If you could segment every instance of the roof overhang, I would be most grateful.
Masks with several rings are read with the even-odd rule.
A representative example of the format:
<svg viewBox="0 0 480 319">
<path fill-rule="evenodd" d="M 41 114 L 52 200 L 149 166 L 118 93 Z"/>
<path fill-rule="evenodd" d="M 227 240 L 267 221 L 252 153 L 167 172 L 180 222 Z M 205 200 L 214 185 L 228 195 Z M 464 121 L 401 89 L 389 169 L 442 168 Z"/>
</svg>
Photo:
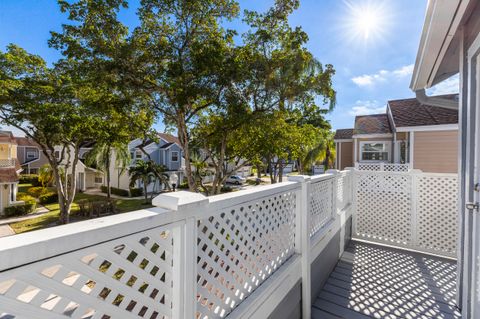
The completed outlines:
<svg viewBox="0 0 480 319">
<path fill-rule="evenodd" d="M 353 135 L 353 139 L 372 138 L 389 138 L 393 137 L 393 134 L 391 133 L 375 133 L 373 134 L 359 134 Z"/>
<path fill-rule="evenodd" d="M 411 82 L 410 87 L 413 91 L 417 91 L 431 87 L 459 72 L 459 47 L 460 41 L 459 28 L 464 20 L 466 13 L 475 1 L 473 0 L 429 0 L 428 3 L 426 16 Z"/>
<path fill-rule="evenodd" d="M 397 132 L 411 132 L 432 131 L 452 131 L 460 129 L 458 124 L 440 124 L 442 125 L 437 125 L 419 126 L 403 127 L 399 127 L 397 128 Z"/>
<path fill-rule="evenodd" d="M 351 139 L 334 139 L 334 142 L 338 143 L 349 142 L 353 142 L 353 138 Z"/>
</svg>

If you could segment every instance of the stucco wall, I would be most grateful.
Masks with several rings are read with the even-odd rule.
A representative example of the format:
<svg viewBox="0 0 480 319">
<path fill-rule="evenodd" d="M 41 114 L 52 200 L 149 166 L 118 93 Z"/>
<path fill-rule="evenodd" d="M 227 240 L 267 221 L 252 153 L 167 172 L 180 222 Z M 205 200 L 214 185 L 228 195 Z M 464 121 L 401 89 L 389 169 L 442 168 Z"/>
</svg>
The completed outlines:
<svg viewBox="0 0 480 319">
<path fill-rule="evenodd" d="M 428 132 L 414 132 L 414 142 L 413 163 L 415 169 L 419 169 L 425 172 L 440 173 L 457 173 L 458 169 L 458 131 L 432 131 Z"/>
</svg>

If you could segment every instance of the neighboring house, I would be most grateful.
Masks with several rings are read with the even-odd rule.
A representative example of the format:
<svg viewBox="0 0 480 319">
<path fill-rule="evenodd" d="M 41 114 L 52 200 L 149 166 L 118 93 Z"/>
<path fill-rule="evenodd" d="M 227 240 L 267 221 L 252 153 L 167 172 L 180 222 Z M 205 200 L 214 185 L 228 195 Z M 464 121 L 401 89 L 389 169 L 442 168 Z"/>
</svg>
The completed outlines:
<svg viewBox="0 0 480 319">
<path fill-rule="evenodd" d="M 17 158 L 17 142 L 11 131 L 0 131 L 0 204 L 0 215 L 3 215 L 4 208 L 18 203 L 16 197 L 18 189 L 19 175 L 22 169 Z"/>
<path fill-rule="evenodd" d="M 165 166 L 166 170 L 166 174 L 170 175 L 174 173 L 178 176 L 179 183 L 183 181 L 185 164 L 183 151 L 181 147 L 178 138 L 172 135 L 164 133 L 158 133 L 158 141 L 150 140 L 145 142 L 140 139 L 134 140 L 128 144 L 132 160 L 131 165 L 134 165 L 136 160 L 152 160 L 157 164 Z M 129 189 L 130 181 L 128 170 L 117 167 L 112 167 L 111 172 L 111 186 L 123 189 Z M 157 183 L 151 183 L 148 187 L 148 192 L 161 190 L 162 186 Z M 137 182 L 137 188 L 142 186 L 141 182 Z M 111 162 L 115 163 L 115 158 L 113 158 Z"/>
<path fill-rule="evenodd" d="M 48 160 L 43 153 L 39 145 L 34 141 L 25 137 L 15 137 L 18 144 L 18 158 L 23 169 L 22 173 L 27 174 L 38 174 L 41 167 L 46 164 L 49 164 Z M 80 160 L 76 167 L 77 181 L 77 189 L 81 191 L 91 188 L 99 188 L 104 182 L 103 173 L 95 168 L 87 166 L 85 163 L 85 155 L 91 150 L 95 143 L 93 142 L 86 142 L 81 147 L 79 153 Z M 55 153 L 58 158 L 60 155 L 61 147 L 55 147 Z"/>
<path fill-rule="evenodd" d="M 458 109 L 444 106 L 438 106 L 421 103 L 416 97 L 410 99 L 393 100 L 388 102 L 386 114 L 375 114 L 355 117 L 355 128 L 337 130 L 335 137 L 337 152 L 337 168 L 342 169 L 353 166 L 357 163 L 373 163 L 377 162 L 410 164 L 412 168 L 421 170 L 425 172 L 446 173 L 456 173 L 458 169 Z M 458 101 L 458 95 L 445 95 L 440 98 L 450 100 L 453 104 Z"/>
</svg>

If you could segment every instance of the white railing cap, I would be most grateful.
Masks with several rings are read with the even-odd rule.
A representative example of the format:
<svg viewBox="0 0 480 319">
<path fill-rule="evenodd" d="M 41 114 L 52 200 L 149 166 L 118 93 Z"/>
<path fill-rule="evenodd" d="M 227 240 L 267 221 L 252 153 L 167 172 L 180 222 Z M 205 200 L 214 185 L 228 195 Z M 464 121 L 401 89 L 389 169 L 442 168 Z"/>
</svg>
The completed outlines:
<svg viewBox="0 0 480 319">
<path fill-rule="evenodd" d="M 183 209 L 194 208 L 198 206 L 202 206 L 208 203 L 208 199 L 203 195 L 199 193 L 190 192 L 186 191 L 180 191 L 178 192 L 174 192 L 162 194 L 155 197 L 152 201 L 152 205 L 165 209 L 179 211 L 177 210 Z"/>
<path fill-rule="evenodd" d="M 288 181 L 297 182 L 305 182 L 311 180 L 311 177 L 306 175 L 288 175 Z"/>
</svg>

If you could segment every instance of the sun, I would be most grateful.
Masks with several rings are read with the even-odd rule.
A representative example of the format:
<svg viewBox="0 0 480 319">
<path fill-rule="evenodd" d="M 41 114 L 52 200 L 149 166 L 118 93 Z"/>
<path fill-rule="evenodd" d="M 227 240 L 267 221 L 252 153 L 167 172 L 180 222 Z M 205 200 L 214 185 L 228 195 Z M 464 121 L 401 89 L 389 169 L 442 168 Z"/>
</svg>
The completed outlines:
<svg viewBox="0 0 480 319">
<path fill-rule="evenodd" d="M 388 11 L 386 7 L 386 2 L 381 0 L 373 1 L 357 1 L 344 1 L 347 7 L 347 13 L 345 19 L 345 24 L 348 30 L 348 33 L 350 37 L 357 40 L 361 39 L 365 41 L 372 41 L 382 37 L 388 25 L 390 18 L 388 15 Z"/>
</svg>

